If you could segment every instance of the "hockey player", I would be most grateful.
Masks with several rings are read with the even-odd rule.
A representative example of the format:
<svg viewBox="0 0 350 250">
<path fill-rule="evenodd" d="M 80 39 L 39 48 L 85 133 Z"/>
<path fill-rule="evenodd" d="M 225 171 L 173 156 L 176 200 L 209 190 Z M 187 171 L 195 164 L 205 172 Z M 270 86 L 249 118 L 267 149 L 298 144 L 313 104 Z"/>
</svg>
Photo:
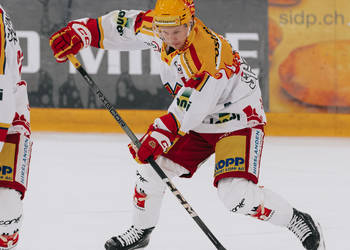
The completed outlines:
<svg viewBox="0 0 350 250">
<path fill-rule="evenodd" d="M 23 54 L 20 47 L 18 38 L 9 17 L 0 4 L 0 250 L 15 249 L 19 239 L 19 234 L 23 217 L 22 212 L 23 204 L 23 200 L 27 187 L 27 182 L 30 160 L 32 142 L 30 138 L 31 134 L 30 127 L 30 115 L 27 92 L 27 83 L 21 79 L 21 73 Z"/>
<path fill-rule="evenodd" d="M 96 19 L 86 18 L 71 22 L 64 28 L 52 35 L 50 45 L 58 62 L 65 62 L 68 54 L 77 54 L 82 48 L 90 46 L 105 49 L 129 50 L 138 49 L 153 49 L 160 60 L 160 75 L 165 87 L 174 97 L 167 114 L 155 120 L 141 140 L 142 144 L 139 149 L 129 144 L 130 152 L 137 162 L 142 164 L 136 174 L 136 183 L 134 191 L 133 225 L 124 233 L 109 239 L 105 245 L 106 250 L 137 249 L 146 247 L 159 218 L 161 204 L 164 194 L 165 186 L 154 170 L 145 164 L 148 157 L 153 156 L 169 178 L 179 177 L 191 177 L 210 155 L 215 154 L 214 183 L 220 199 L 228 210 L 272 223 L 290 229 L 299 239 L 306 250 L 325 250 L 319 224 L 313 220 L 311 216 L 294 208 L 279 195 L 268 189 L 258 185 L 261 155 L 264 137 L 264 128 L 266 121 L 261 99 L 261 93 L 256 75 L 252 72 L 250 67 L 230 45 L 224 38 L 207 27 L 195 15 L 195 8 L 192 0 L 158 0 L 154 9 L 146 11 L 124 10 L 117 10 Z"/>
</svg>

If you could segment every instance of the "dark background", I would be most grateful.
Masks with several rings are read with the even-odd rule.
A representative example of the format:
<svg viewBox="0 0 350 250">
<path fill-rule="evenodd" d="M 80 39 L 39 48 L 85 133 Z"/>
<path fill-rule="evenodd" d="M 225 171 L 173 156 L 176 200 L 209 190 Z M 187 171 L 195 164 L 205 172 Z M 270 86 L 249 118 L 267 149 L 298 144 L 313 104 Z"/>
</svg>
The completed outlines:
<svg viewBox="0 0 350 250">
<path fill-rule="evenodd" d="M 2 4 L 9 14 L 17 31 L 36 31 L 40 37 L 40 69 L 34 73 L 23 72 L 23 78 L 28 82 L 30 103 L 31 107 L 76 108 L 101 108 L 102 106 L 88 88 L 79 74 L 69 74 L 69 63 L 60 64 L 56 63 L 49 47 L 49 37 L 55 32 L 66 24 L 69 20 L 87 17 L 95 18 L 115 9 L 141 9 L 146 10 L 154 7 L 156 0 L 110 0 L 98 1 L 78 0 L 2 0 Z M 207 26 L 223 36 L 227 33 L 257 33 L 260 41 L 244 40 L 239 41 L 239 50 L 257 50 L 258 58 L 246 58 L 252 67 L 260 70 L 259 78 L 263 96 L 265 108 L 268 112 L 268 63 L 267 0 L 195 0 L 196 14 Z M 105 52 L 97 74 L 90 74 L 117 109 L 166 109 L 171 101 L 171 97 L 161 84 L 159 75 L 150 75 L 150 51 L 146 50 L 142 52 L 142 75 L 129 74 L 129 52 L 121 52 L 121 74 L 115 75 L 109 75 L 107 71 L 107 54 Z M 24 66 L 27 62 L 27 39 L 21 38 L 20 42 L 25 57 Z M 93 49 L 93 53 L 97 54 L 97 49 Z"/>
</svg>

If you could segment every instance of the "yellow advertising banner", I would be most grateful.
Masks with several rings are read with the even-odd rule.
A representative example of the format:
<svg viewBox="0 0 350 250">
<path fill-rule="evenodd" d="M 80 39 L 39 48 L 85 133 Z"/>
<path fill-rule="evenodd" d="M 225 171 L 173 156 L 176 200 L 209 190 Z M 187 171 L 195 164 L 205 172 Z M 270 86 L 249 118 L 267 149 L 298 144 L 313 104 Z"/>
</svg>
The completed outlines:
<svg viewBox="0 0 350 250">
<path fill-rule="evenodd" d="M 270 112 L 321 113 L 350 113 L 350 0 L 269 0 L 269 32 L 270 94 Z"/>
</svg>

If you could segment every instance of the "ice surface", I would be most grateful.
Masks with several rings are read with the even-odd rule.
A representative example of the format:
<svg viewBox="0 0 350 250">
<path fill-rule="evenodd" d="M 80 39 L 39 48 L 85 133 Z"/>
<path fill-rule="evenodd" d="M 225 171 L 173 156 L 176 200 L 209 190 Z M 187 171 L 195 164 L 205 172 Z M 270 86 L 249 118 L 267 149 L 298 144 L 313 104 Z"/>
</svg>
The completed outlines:
<svg viewBox="0 0 350 250">
<path fill-rule="evenodd" d="M 102 250 L 105 240 L 130 226 L 134 175 L 137 165 L 129 155 L 127 147 L 129 140 L 125 134 L 92 134 L 40 133 L 33 133 L 34 142 L 28 188 L 24 205 L 24 221 L 19 250 Z M 265 142 L 260 180 L 260 184 L 279 193 L 297 208 L 310 213 L 320 221 L 323 226 L 328 250 L 345 250 L 350 249 L 349 229 L 350 225 L 349 211 L 350 173 L 350 138 L 335 138 L 267 137 Z M 219 201 L 212 183 L 213 167 L 213 157 L 198 172 L 192 179 L 173 179 L 176 186 L 204 222 L 227 249 L 234 250 L 303 250 L 301 244 L 288 230 L 241 215 L 235 215 L 227 211 Z M 167 192 L 164 200 L 159 224 L 154 232 L 148 249 L 159 250 L 205 250 L 216 249 L 171 193 Z"/>
</svg>

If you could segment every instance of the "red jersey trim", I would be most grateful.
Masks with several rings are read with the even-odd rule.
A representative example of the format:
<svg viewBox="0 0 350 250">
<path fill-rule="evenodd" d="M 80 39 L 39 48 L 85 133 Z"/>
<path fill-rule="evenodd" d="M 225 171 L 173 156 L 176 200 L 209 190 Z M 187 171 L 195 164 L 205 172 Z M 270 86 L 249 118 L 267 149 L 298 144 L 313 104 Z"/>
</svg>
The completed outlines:
<svg viewBox="0 0 350 250">
<path fill-rule="evenodd" d="M 148 10 L 147 12 L 143 12 L 139 13 L 137 17 L 136 18 L 134 26 L 134 30 L 135 34 L 139 32 L 141 32 L 143 25 L 144 27 L 144 22 L 147 22 L 151 24 L 151 27 L 153 22 L 153 17 L 151 16 L 146 16 L 153 10 Z M 146 30 L 149 32 L 151 32 L 152 31 Z"/>
<path fill-rule="evenodd" d="M 104 38 L 104 34 L 103 29 L 101 24 L 102 18 L 100 17 L 97 19 L 89 19 L 86 25 L 91 33 L 92 38 L 91 45 L 92 46 L 98 48 L 104 48 L 103 43 Z"/>
<path fill-rule="evenodd" d="M 4 142 L 5 140 L 7 135 L 8 129 L 7 127 L 0 127 L 0 142 Z"/>
<path fill-rule="evenodd" d="M 202 65 L 198 57 L 195 49 L 193 44 L 191 44 L 189 48 L 190 53 L 194 63 L 198 71 L 200 70 Z"/>
</svg>

